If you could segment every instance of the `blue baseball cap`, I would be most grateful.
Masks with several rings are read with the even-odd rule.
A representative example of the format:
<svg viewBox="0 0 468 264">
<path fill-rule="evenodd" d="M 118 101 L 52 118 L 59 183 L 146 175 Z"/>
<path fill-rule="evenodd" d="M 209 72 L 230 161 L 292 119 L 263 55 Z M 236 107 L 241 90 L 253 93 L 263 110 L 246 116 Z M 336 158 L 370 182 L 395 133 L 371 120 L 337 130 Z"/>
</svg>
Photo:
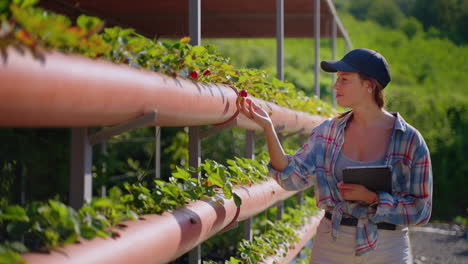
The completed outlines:
<svg viewBox="0 0 468 264">
<path fill-rule="evenodd" d="M 359 72 L 364 73 L 370 76 L 376 80 L 385 88 L 391 80 L 391 78 L 388 64 L 385 58 L 381 54 L 376 51 L 368 49 L 361 48 L 359 49 L 355 49 L 346 54 L 341 60 L 337 61 L 321 61 L 321 67 L 324 71 L 329 72 L 335 72 L 339 71 L 346 72 Z"/>
</svg>

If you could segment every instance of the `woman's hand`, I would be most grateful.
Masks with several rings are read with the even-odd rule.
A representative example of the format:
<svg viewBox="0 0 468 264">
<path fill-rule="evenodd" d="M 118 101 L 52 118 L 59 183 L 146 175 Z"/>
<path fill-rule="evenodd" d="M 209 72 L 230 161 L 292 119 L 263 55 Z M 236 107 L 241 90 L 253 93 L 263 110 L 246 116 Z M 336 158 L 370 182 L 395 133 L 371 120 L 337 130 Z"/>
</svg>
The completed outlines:
<svg viewBox="0 0 468 264">
<path fill-rule="evenodd" d="M 244 114 L 247 118 L 251 119 L 264 129 L 265 129 L 270 126 L 272 126 L 272 121 L 269 116 L 267 112 L 250 99 L 248 98 L 244 98 L 246 99 L 236 101 L 237 107 L 243 115 Z"/>
<path fill-rule="evenodd" d="M 378 201 L 379 197 L 376 193 L 369 190 L 364 186 L 359 184 L 346 184 L 342 182 L 338 182 L 337 186 L 341 194 L 345 200 L 361 201 L 366 203 L 368 204 L 372 204 Z"/>
<path fill-rule="evenodd" d="M 267 142 L 268 151 L 270 156 L 270 161 L 273 167 L 274 168 L 279 171 L 283 171 L 287 166 L 289 162 L 287 157 L 283 149 L 279 140 L 271 119 L 267 112 L 259 106 L 249 98 L 245 98 L 240 100 L 236 100 L 236 104 L 238 111 L 256 123 L 263 128 L 265 137 Z"/>
</svg>

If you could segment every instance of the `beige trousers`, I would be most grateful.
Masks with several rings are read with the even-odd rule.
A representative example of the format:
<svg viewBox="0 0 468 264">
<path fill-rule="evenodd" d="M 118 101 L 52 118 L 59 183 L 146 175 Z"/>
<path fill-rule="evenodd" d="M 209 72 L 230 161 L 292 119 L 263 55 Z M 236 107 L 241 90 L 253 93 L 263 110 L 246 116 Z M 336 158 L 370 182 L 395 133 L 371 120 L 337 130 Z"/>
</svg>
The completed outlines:
<svg viewBox="0 0 468 264">
<path fill-rule="evenodd" d="M 313 243 L 310 263 L 314 264 L 318 263 L 323 264 L 336 264 L 340 263 L 347 264 L 387 264 L 385 263 L 398 264 L 402 263 L 407 264 L 412 264 L 412 256 L 411 252 L 408 232 L 408 228 L 393 230 L 395 231 L 378 229 L 379 237 L 378 243 L 375 249 L 361 256 L 355 256 L 354 252 L 356 245 L 356 228 L 351 226 L 341 226 L 336 241 L 331 238 L 331 221 L 324 217 L 319 224 Z"/>
</svg>

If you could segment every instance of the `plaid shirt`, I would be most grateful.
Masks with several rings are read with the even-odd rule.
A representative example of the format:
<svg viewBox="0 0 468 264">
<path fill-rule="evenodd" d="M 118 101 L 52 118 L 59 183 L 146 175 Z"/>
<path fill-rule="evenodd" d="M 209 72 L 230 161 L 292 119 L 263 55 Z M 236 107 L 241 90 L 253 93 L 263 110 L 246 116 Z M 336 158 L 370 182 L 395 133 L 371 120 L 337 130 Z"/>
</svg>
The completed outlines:
<svg viewBox="0 0 468 264">
<path fill-rule="evenodd" d="M 283 172 L 275 171 L 270 162 L 268 166 L 271 174 L 282 187 L 288 190 L 302 189 L 313 184 L 315 188 L 317 206 L 332 213 L 332 230 L 331 234 L 335 240 L 339 234 L 339 228 L 343 212 L 358 218 L 357 233 L 356 231 L 357 246 L 355 250 L 356 255 L 361 255 L 375 248 L 378 240 L 378 231 L 376 223 L 385 222 L 394 224 L 401 227 L 426 224 L 429 220 L 432 208 L 432 171 L 429 151 L 423 138 L 417 130 L 404 121 L 398 113 L 392 113 L 396 118 L 385 159 L 385 163 L 392 166 L 392 193 L 378 192 L 379 198 L 378 204 L 372 206 L 344 201 L 337 187 L 338 180 L 334 172 L 335 163 L 344 141 L 344 130 L 349 119 L 352 115 L 351 111 L 338 118 L 326 120 L 312 131 L 303 147 L 293 156 L 288 155 L 289 163 Z"/>
</svg>

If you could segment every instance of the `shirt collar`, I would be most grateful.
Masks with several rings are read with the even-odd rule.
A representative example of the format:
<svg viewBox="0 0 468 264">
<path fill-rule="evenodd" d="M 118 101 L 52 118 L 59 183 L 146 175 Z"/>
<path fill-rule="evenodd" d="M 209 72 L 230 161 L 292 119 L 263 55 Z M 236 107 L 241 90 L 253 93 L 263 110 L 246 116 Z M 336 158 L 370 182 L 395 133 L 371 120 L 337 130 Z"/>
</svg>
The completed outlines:
<svg viewBox="0 0 468 264">
<path fill-rule="evenodd" d="M 406 132 L 407 127 L 407 123 L 405 121 L 398 112 L 391 112 L 392 115 L 396 117 L 395 124 L 395 130 L 399 130 L 403 132 L 403 133 Z M 338 118 L 338 126 L 340 129 L 344 129 L 345 128 L 347 123 L 352 116 L 352 110 L 349 111 L 344 113 Z"/>
</svg>

